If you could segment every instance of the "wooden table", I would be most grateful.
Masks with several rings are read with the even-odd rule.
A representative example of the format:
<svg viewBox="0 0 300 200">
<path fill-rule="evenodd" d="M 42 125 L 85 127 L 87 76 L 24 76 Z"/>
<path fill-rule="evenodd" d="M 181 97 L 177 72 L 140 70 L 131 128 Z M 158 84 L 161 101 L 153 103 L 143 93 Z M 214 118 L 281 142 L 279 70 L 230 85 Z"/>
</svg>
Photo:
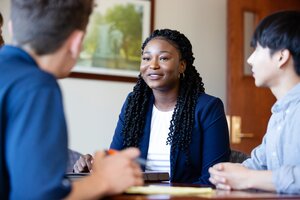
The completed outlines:
<svg viewBox="0 0 300 200">
<path fill-rule="evenodd" d="M 233 199 L 238 200 L 253 199 L 257 200 L 274 199 L 300 199 L 300 195 L 279 194 L 260 191 L 255 190 L 239 191 L 232 191 L 214 190 L 213 193 L 196 195 L 187 195 L 181 196 L 177 195 L 139 195 L 125 194 L 117 195 L 105 198 L 105 200 L 189 200 L 210 199 L 214 199 L 212 200 L 221 199 Z M 178 186 L 199 187 L 203 187 L 203 185 L 178 184 L 162 183 L 154 183 L 150 185 L 163 185 L 172 187 L 173 186 Z"/>
</svg>

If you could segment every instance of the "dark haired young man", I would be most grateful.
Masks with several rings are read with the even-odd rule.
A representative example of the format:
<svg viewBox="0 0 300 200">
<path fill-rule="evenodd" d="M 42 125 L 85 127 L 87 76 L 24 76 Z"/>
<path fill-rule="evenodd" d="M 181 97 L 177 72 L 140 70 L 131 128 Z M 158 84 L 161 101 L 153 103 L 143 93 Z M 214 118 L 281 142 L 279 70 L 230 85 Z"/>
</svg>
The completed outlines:
<svg viewBox="0 0 300 200">
<path fill-rule="evenodd" d="M 249 58 L 248 63 L 252 66 L 252 70 L 256 86 L 270 88 L 277 100 L 272 109 L 272 115 L 269 122 L 267 132 L 263 139 L 262 144 L 253 150 L 250 158 L 241 164 L 225 163 L 217 164 L 210 168 L 210 180 L 217 188 L 229 190 L 232 189 L 246 189 L 251 188 L 288 193 L 300 193 L 300 158 L 299 160 L 300 146 L 299 134 L 300 126 L 299 122 L 300 114 L 300 11 L 282 11 L 271 15 L 262 20 L 256 29 L 251 43 L 255 50 Z"/>
<path fill-rule="evenodd" d="M 96 199 L 106 195 L 118 193 L 133 185 L 139 185 L 143 182 L 140 167 L 133 161 L 139 154 L 138 149 L 128 149 L 113 156 L 105 157 L 103 152 L 98 152 L 93 167 L 93 173 L 88 177 L 73 183 L 63 177 L 67 164 L 68 157 L 67 142 L 67 131 L 63 109 L 61 92 L 55 79 L 67 76 L 75 63 L 79 54 L 84 34 L 93 5 L 93 0 L 11 0 L 11 14 L 13 38 L 13 46 L 4 46 L 0 53 L 0 195 L 0 199 L 60 199 L 64 198 L 71 199 Z"/>
</svg>

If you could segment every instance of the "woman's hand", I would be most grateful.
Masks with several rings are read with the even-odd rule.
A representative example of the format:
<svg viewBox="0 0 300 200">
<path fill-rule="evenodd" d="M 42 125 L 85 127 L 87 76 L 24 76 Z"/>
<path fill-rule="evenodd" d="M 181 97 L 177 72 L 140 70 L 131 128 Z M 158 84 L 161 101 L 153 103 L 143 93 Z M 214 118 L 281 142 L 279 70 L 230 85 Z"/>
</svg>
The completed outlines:
<svg viewBox="0 0 300 200">
<path fill-rule="evenodd" d="M 89 154 L 85 154 L 87 155 L 80 156 L 80 157 L 76 162 L 74 165 L 73 170 L 76 173 L 89 172 L 93 171 L 92 170 L 93 157 Z"/>
</svg>

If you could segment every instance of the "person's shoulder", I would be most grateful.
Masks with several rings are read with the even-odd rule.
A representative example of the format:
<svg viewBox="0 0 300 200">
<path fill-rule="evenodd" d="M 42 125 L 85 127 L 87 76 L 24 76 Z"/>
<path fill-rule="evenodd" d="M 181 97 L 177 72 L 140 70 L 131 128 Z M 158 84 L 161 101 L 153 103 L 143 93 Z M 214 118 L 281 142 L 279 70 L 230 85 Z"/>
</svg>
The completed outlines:
<svg viewBox="0 0 300 200">
<path fill-rule="evenodd" d="M 200 93 L 198 99 L 197 98 L 196 108 L 196 112 L 204 113 L 208 113 L 214 111 L 220 112 L 224 112 L 224 106 L 222 101 L 220 98 L 204 93 Z"/>
<path fill-rule="evenodd" d="M 44 88 L 42 89 L 51 88 L 56 88 L 58 85 L 56 79 L 53 75 L 46 72 L 38 68 L 31 68 L 22 75 L 19 79 L 20 85 L 26 85 L 27 90 L 39 88 Z"/>
<path fill-rule="evenodd" d="M 221 116 L 224 116 L 225 111 L 224 110 L 224 106 L 220 98 L 207 94 L 203 93 L 199 95 L 197 103 L 195 108 L 195 112 L 196 116 L 197 116 L 204 120 L 213 121 Z"/>
<path fill-rule="evenodd" d="M 60 94 L 60 89 L 58 84 L 54 76 L 46 72 L 45 72 L 37 67 L 28 67 L 30 68 L 19 70 L 21 71 L 16 72 L 16 74 L 11 74 L 10 78 L 11 80 L 6 83 L 5 83 L 8 89 L 6 93 L 10 96 L 17 96 L 21 98 L 25 97 L 31 94 L 36 94 L 42 92 L 54 92 L 58 94 Z"/>
<path fill-rule="evenodd" d="M 128 93 L 126 98 L 128 99 L 130 97 L 135 93 L 132 91 Z"/>
<path fill-rule="evenodd" d="M 56 79 L 53 75 L 42 70 L 26 52 L 20 49 L 13 47 L 8 46 L 6 49 L 7 52 L 4 53 L 5 56 L 0 60 L 1 64 L 1 72 L 5 72 L 0 75 L 2 80 L 4 84 L 8 85 L 12 85 L 15 87 L 25 87 L 29 89 L 30 87 L 43 86 L 53 86 L 57 84 Z"/>
<path fill-rule="evenodd" d="M 36 69 L 31 73 L 36 75 L 37 76 L 33 79 L 36 81 L 40 83 L 42 83 L 48 85 L 57 85 L 57 81 L 55 76 L 51 74 L 40 69 Z"/>
<path fill-rule="evenodd" d="M 202 93 L 200 94 L 199 95 L 197 100 L 197 104 L 217 104 L 221 103 L 222 105 L 222 102 L 220 98 L 210 95 L 206 93 Z"/>
</svg>

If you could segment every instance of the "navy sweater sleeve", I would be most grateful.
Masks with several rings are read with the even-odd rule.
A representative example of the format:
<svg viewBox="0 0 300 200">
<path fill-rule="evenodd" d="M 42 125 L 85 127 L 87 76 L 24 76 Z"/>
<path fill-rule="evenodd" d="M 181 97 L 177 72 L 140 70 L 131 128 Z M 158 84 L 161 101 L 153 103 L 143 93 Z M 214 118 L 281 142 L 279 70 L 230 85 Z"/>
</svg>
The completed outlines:
<svg viewBox="0 0 300 200">
<path fill-rule="evenodd" d="M 10 176 L 10 199 L 63 199 L 70 191 L 70 184 L 68 180 L 64 179 L 64 174 L 67 162 L 67 133 L 60 90 L 57 85 L 50 84 L 50 86 L 29 87 L 17 88 L 25 90 L 12 93 L 9 100 L 7 115 L 8 119 L 6 143 L 6 152 L 7 164 Z"/>
</svg>

